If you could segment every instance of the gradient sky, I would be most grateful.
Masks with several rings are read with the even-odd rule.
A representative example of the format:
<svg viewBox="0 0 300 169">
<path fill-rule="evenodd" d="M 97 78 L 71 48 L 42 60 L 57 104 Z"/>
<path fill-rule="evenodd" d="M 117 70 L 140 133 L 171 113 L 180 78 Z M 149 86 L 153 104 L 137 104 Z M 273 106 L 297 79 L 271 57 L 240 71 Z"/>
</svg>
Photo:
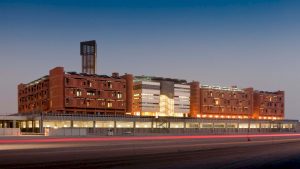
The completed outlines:
<svg viewBox="0 0 300 169">
<path fill-rule="evenodd" d="M 227 86 L 236 85 L 241 88 L 251 86 L 256 89 L 269 91 L 282 90 L 286 91 L 286 117 L 290 119 L 300 119 L 298 104 L 300 100 L 300 55 L 300 1 L 286 0 L 189 0 L 140 0 L 132 1 L 120 0 L 86 1 L 70 0 L 29 1 L 0 0 L 0 70 L 1 74 L 0 89 L 0 114 L 9 114 L 17 112 L 17 84 L 22 83 L 27 83 L 49 73 L 49 69 L 59 66 L 64 66 L 67 71 L 81 71 L 81 60 L 79 52 L 79 41 L 97 39 L 98 47 L 98 74 L 111 74 L 111 72 L 130 73 L 137 75 L 151 75 L 187 79 L 188 81 L 197 80 L 204 84 Z"/>
</svg>

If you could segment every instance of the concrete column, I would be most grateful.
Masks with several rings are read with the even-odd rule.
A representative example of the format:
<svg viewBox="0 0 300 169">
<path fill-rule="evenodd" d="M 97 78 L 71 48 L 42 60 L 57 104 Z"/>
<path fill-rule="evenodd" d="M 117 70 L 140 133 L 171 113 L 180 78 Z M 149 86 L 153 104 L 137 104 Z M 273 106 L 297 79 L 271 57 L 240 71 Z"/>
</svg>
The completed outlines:
<svg viewBox="0 0 300 169">
<path fill-rule="evenodd" d="M 30 121 L 32 122 L 32 132 L 35 132 L 36 124 L 35 126 L 35 121 L 34 120 Z"/>
<path fill-rule="evenodd" d="M 26 132 L 28 132 L 29 128 L 29 121 L 27 119 L 26 124 Z"/>
<path fill-rule="evenodd" d="M 115 119 L 114 121 L 114 136 L 116 134 L 117 130 L 117 124 Z"/>
<path fill-rule="evenodd" d="M 186 133 L 186 120 L 184 120 L 184 133 Z"/>
<path fill-rule="evenodd" d="M 136 122 L 137 121 L 133 121 L 133 135 L 135 135 Z"/>
<path fill-rule="evenodd" d="M 71 122 L 70 127 L 73 128 L 74 128 L 73 121 L 72 119 Z"/>
<path fill-rule="evenodd" d="M 96 127 L 96 121 L 93 121 L 93 129 L 97 128 Z"/>
<path fill-rule="evenodd" d="M 16 128 L 16 120 L 13 120 L 13 128 Z"/>
<path fill-rule="evenodd" d="M 152 118 L 151 125 L 151 131 L 153 131 L 154 122 Z"/>
<path fill-rule="evenodd" d="M 247 132 L 249 135 L 250 131 L 250 121 L 248 121 L 248 130 Z"/>
<path fill-rule="evenodd" d="M 283 130 L 282 129 L 282 125 L 284 124 L 280 123 L 279 124 L 279 131 Z"/>
<path fill-rule="evenodd" d="M 40 133 L 44 133 L 43 120 L 39 120 L 39 131 Z"/>
</svg>

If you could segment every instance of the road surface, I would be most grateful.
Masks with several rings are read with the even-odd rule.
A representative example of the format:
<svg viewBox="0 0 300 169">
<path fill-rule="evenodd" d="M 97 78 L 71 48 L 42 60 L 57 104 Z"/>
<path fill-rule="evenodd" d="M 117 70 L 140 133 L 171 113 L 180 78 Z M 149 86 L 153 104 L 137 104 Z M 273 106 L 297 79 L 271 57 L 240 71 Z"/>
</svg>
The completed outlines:
<svg viewBox="0 0 300 169">
<path fill-rule="evenodd" d="M 116 137 L 89 137 L 85 138 L 79 137 L 72 138 L 60 137 L 55 138 L 47 137 L 0 137 L 0 169 L 23 168 L 86 168 L 123 169 L 140 168 L 163 169 L 167 168 L 172 169 L 234 169 L 238 168 L 279 169 L 300 168 L 300 134 L 293 135 L 256 135 L 250 136 L 250 141 L 248 141 L 248 136 L 182 136 Z"/>
</svg>

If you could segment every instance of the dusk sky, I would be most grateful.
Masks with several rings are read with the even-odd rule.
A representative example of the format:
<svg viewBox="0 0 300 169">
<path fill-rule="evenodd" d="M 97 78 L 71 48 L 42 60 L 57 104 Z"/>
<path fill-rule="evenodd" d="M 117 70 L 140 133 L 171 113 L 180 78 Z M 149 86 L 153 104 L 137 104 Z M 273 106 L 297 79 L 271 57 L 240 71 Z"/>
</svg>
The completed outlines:
<svg viewBox="0 0 300 169">
<path fill-rule="evenodd" d="M 0 93 L 0 114 L 11 114 L 17 112 L 17 84 L 22 83 L 27 83 L 47 74 L 49 70 L 57 66 L 63 66 L 68 71 L 81 71 L 81 59 L 79 51 L 79 42 L 85 40 L 96 40 L 98 45 L 98 74 L 111 74 L 112 72 L 129 73 L 136 75 L 151 75 L 184 79 L 189 81 L 196 80 L 203 84 L 226 86 L 236 85 L 240 88 L 252 87 L 256 89 L 269 91 L 284 90 L 286 97 L 286 117 L 290 119 L 300 119 L 300 114 L 298 105 L 300 100 L 300 55 L 300 1 L 284 0 L 197 0 L 163 0 L 159 1 L 149 0 L 128 1 L 124 0 L 82 1 L 74 0 L 28 1 L 0 0 L 0 70 L 1 74 Z"/>
</svg>

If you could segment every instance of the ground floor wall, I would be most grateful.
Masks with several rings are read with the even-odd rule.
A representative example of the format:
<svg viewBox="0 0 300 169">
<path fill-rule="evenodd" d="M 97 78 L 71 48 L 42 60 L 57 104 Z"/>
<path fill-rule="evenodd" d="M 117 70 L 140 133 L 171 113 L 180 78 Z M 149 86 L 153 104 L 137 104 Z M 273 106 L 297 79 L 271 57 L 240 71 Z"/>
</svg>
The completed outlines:
<svg viewBox="0 0 300 169">
<path fill-rule="evenodd" d="M 19 136 L 21 134 L 20 129 L 21 128 L 0 128 L 0 136 Z"/>
<path fill-rule="evenodd" d="M 153 117 L 119 116 L 87 115 L 49 114 L 43 115 L 39 114 L 39 115 L 26 116 L 26 118 L 14 117 L 15 120 L 9 120 L 11 117 L 3 121 L 0 120 L 1 128 L 20 128 L 22 133 L 30 132 L 44 134 L 46 129 L 51 129 L 55 130 L 62 129 L 84 129 L 87 131 L 87 135 L 108 135 L 113 133 L 115 135 L 153 135 L 166 134 L 164 135 L 173 134 L 189 135 L 196 134 L 227 134 L 259 133 L 282 132 L 295 132 L 299 131 L 299 124 L 298 120 L 263 120 L 229 119 L 215 119 L 193 118 L 175 118 L 161 117 L 157 118 Z"/>
</svg>

